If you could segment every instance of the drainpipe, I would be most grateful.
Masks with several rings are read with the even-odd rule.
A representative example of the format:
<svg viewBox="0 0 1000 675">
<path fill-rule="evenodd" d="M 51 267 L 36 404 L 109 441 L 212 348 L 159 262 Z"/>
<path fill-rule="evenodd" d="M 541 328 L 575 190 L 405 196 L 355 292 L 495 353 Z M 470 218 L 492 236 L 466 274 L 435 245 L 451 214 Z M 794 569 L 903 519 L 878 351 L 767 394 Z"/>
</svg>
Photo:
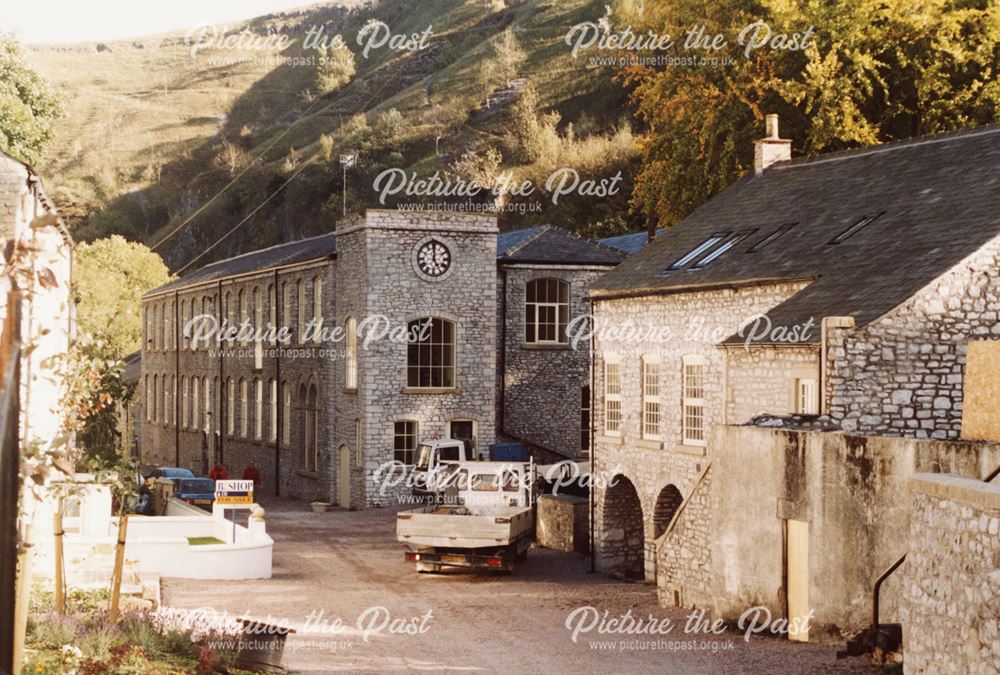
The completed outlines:
<svg viewBox="0 0 1000 675">
<path fill-rule="evenodd" d="M 281 343 L 276 339 L 274 344 L 275 350 L 275 379 L 276 385 L 273 394 L 276 400 L 271 403 L 277 407 L 275 438 L 275 495 L 280 497 L 280 486 L 281 458 L 280 449 L 284 424 L 283 386 L 281 380 Z M 281 298 L 282 294 L 279 287 L 279 274 L 276 268 L 273 275 L 274 296 L 273 300 L 276 323 L 280 323 L 280 319 L 282 315 Z M 277 330 L 277 326 L 273 326 L 272 330 Z"/>
<path fill-rule="evenodd" d="M 596 366 L 596 332 L 594 324 L 595 318 L 594 313 L 595 303 L 592 297 L 589 301 L 591 322 L 590 351 L 590 393 L 589 440 L 590 486 L 589 492 L 590 508 L 589 526 L 590 542 L 590 572 L 596 572 L 595 527 L 595 513 L 596 507 L 595 482 L 596 428 L 595 424 L 596 412 L 595 408 L 596 398 L 595 384 L 596 380 L 595 372 Z"/>
</svg>

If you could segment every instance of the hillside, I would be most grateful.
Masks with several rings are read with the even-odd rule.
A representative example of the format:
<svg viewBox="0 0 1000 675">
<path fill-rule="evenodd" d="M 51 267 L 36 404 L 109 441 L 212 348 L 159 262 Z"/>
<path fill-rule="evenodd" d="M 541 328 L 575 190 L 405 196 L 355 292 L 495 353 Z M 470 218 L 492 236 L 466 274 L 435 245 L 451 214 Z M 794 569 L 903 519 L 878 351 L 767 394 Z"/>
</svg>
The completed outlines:
<svg viewBox="0 0 1000 675">
<path fill-rule="evenodd" d="M 115 233 L 154 244 L 170 236 L 158 249 L 174 270 L 266 245 L 332 230 L 342 217 L 343 181 L 340 154 L 357 154 L 358 163 L 347 171 L 347 214 L 380 203 L 372 181 L 386 169 L 488 181 L 506 169 L 541 186 L 554 170 L 571 166 L 583 178 L 606 179 L 622 171 L 621 190 L 611 197 L 569 196 L 554 204 L 542 190 L 500 215 L 505 229 L 549 222 L 581 232 L 617 233 L 629 228 L 628 189 L 638 161 L 623 89 L 613 80 L 614 70 L 573 59 L 563 37 L 573 24 L 599 19 L 605 3 L 587 0 L 383 0 L 379 3 L 322 5 L 263 17 L 228 27 L 231 35 L 247 28 L 255 35 L 282 34 L 296 38 L 281 51 L 205 48 L 193 55 L 183 33 L 101 44 L 32 47 L 29 54 L 33 64 L 67 96 L 67 113 L 40 167 L 77 238 L 84 240 Z M 356 73 L 349 83 L 320 97 L 311 51 L 302 46 L 309 28 L 322 25 L 326 35 L 341 34 L 355 56 Z M 366 57 L 354 39 L 371 20 L 384 22 L 393 34 L 418 35 L 432 29 L 422 48 L 412 50 L 372 49 Z M 503 53 L 513 36 L 515 54 Z"/>
</svg>

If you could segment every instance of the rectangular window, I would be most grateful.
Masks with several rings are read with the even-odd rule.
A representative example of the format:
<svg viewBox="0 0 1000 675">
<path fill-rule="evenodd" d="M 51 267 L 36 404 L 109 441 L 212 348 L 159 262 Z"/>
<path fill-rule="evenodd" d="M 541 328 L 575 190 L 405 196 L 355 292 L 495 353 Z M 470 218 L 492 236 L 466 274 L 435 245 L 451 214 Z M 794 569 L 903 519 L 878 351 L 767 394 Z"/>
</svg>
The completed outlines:
<svg viewBox="0 0 1000 675">
<path fill-rule="evenodd" d="M 808 378 L 796 379 L 796 413 L 810 415 L 815 415 L 819 413 L 818 394 L 818 383 L 816 379 Z"/>
<path fill-rule="evenodd" d="M 399 462 L 406 465 L 412 465 L 414 462 L 414 455 L 417 443 L 417 423 L 413 421 L 397 421 L 394 425 L 394 459 Z"/>
<path fill-rule="evenodd" d="M 772 243 L 795 226 L 797 223 L 793 222 L 781 225 L 767 236 L 752 247 L 749 251 L 750 253 L 757 252 L 761 250 Z"/>
<path fill-rule="evenodd" d="M 263 439 L 263 382 L 259 379 L 255 379 L 254 382 L 254 435 L 255 439 Z"/>
<path fill-rule="evenodd" d="M 885 213 L 881 212 L 873 215 L 865 215 L 845 230 L 828 242 L 830 244 L 839 244 L 855 234 L 867 226 L 872 222 Z"/>
<path fill-rule="evenodd" d="M 322 303 L 322 281 L 320 277 L 314 277 L 312 282 L 313 290 L 313 315 L 314 329 L 313 342 L 319 343 L 321 338 L 321 333 L 320 329 L 322 325 L 323 318 Z"/>
<path fill-rule="evenodd" d="M 246 438 L 248 434 L 248 419 L 249 415 L 248 398 L 248 385 L 246 380 L 240 379 L 240 411 L 239 415 L 240 429 L 240 437 Z"/>
<path fill-rule="evenodd" d="M 580 449 L 584 452 L 589 452 L 590 448 L 591 406 L 591 390 L 590 386 L 586 385 L 581 388 L 580 425 Z"/>
<path fill-rule="evenodd" d="M 525 342 L 529 344 L 562 344 L 566 342 L 566 329 L 569 311 L 569 284 L 563 280 L 550 278 L 530 280 L 526 285 L 525 306 Z"/>
<path fill-rule="evenodd" d="M 706 444 L 706 439 L 704 413 L 704 365 L 701 356 L 688 356 L 683 358 L 682 389 L 683 396 L 682 407 L 682 438 L 684 444 L 702 446 Z"/>
<path fill-rule="evenodd" d="M 270 409 L 269 432 L 269 440 L 273 441 L 277 441 L 278 427 L 277 419 L 278 413 L 278 399 L 277 382 L 274 378 L 269 381 L 269 401 Z"/>
<path fill-rule="evenodd" d="M 642 437 L 654 440 L 659 440 L 661 436 L 660 370 L 659 362 L 648 358 L 643 360 L 642 367 Z"/>
<path fill-rule="evenodd" d="M 688 269 L 692 271 L 703 269 L 712 262 L 720 257 L 757 231 L 754 229 L 740 232 L 730 237 L 724 242 L 706 255 Z"/>
<path fill-rule="evenodd" d="M 622 412 L 621 381 L 620 376 L 620 364 L 616 362 L 605 362 L 605 433 L 609 435 L 617 435 L 621 434 Z"/>
<path fill-rule="evenodd" d="M 407 353 L 407 388 L 455 388 L 455 365 L 456 345 L 455 324 L 450 320 L 426 318 L 413 321 L 408 324 L 408 334 L 410 338 Z"/>
</svg>

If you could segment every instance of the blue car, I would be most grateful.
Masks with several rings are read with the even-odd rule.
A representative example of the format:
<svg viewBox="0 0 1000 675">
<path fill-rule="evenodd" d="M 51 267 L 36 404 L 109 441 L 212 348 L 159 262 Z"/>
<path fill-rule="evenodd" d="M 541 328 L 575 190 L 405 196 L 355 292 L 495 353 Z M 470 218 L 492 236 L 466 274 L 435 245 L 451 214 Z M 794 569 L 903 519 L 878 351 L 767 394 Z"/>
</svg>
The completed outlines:
<svg viewBox="0 0 1000 675">
<path fill-rule="evenodd" d="M 177 499 L 210 511 L 215 498 L 215 481 L 208 478 L 179 478 L 175 480 L 176 487 L 174 495 Z"/>
<path fill-rule="evenodd" d="M 170 480 L 176 484 L 178 479 L 183 478 L 195 478 L 194 472 L 186 468 L 172 467 L 158 467 L 152 471 L 148 477 L 154 479 L 165 478 Z"/>
</svg>

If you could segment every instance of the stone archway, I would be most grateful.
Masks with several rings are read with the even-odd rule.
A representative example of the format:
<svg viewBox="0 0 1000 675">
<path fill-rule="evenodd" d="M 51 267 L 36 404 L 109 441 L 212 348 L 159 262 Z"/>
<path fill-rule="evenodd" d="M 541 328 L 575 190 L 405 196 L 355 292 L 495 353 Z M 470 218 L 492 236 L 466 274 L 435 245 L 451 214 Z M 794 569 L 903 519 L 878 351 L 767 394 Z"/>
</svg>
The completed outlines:
<svg viewBox="0 0 1000 675">
<path fill-rule="evenodd" d="M 604 494 L 602 518 L 601 567 L 605 572 L 615 572 L 628 578 L 637 579 L 644 579 L 644 518 L 640 499 L 633 483 L 623 475 L 617 475 Z"/>
<path fill-rule="evenodd" d="M 683 500 L 681 493 L 675 485 L 669 484 L 662 489 L 659 494 L 655 503 L 653 516 L 654 534 L 654 538 L 659 538 L 665 531 Z"/>
</svg>

